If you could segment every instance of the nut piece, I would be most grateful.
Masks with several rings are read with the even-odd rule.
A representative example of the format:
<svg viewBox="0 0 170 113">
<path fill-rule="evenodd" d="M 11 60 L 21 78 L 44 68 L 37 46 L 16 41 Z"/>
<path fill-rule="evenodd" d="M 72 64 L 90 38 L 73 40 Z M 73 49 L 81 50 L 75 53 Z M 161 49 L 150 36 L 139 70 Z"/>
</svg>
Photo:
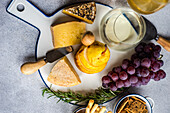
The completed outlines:
<svg viewBox="0 0 170 113">
<path fill-rule="evenodd" d="M 87 31 L 84 35 L 81 41 L 83 45 L 88 46 L 92 44 L 95 40 L 95 38 L 92 32 L 91 31 Z"/>
</svg>

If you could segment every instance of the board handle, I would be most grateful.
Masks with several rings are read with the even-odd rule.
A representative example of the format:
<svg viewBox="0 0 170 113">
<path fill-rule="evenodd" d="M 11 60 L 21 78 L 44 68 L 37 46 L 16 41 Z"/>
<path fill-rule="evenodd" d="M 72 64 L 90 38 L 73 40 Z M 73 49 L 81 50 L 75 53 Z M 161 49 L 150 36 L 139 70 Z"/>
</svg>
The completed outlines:
<svg viewBox="0 0 170 113">
<path fill-rule="evenodd" d="M 45 25 L 43 24 L 48 25 L 47 22 L 48 24 L 48 17 L 45 15 L 37 8 L 27 0 L 12 0 L 8 7 L 7 8 L 7 12 L 23 20 L 36 27 L 40 29 Z"/>
<path fill-rule="evenodd" d="M 32 74 L 37 71 L 39 70 L 37 69 L 39 69 L 45 65 L 46 63 L 44 59 L 43 59 L 41 60 L 40 60 L 36 62 L 30 62 L 24 63 L 21 67 L 21 72 L 26 75 L 28 75 Z"/>
<path fill-rule="evenodd" d="M 165 48 L 169 53 L 170 51 L 170 40 L 167 40 L 160 36 L 159 37 L 157 41 L 163 48 L 164 46 L 164 50 Z"/>
</svg>

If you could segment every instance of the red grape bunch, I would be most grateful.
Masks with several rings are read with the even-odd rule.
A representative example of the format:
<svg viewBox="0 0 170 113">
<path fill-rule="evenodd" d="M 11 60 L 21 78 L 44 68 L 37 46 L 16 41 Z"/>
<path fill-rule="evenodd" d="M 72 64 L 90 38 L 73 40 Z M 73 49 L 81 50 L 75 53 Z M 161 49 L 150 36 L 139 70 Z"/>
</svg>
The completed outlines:
<svg viewBox="0 0 170 113">
<path fill-rule="evenodd" d="M 122 65 L 117 67 L 115 67 L 105 76 L 103 76 L 102 81 L 102 86 L 105 88 L 110 88 L 110 90 L 115 91 L 119 88 L 132 86 L 133 87 L 137 87 L 143 85 L 147 85 L 150 80 L 153 79 L 156 81 L 160 81 L 158 80 L 163 79 L 166 77 L 166 73 L 161 69 L 160 69 L 163 65 L 164 64 L 163 60 L 160 59 L 161 57 L 160 53 L 161 49 L 161 47 L 152 43 L 147 44 L 142 42 L 135 48 L 135 53 L 131 56 L 131 60 L 125 59 L 122 61 Z"/>
</svg>

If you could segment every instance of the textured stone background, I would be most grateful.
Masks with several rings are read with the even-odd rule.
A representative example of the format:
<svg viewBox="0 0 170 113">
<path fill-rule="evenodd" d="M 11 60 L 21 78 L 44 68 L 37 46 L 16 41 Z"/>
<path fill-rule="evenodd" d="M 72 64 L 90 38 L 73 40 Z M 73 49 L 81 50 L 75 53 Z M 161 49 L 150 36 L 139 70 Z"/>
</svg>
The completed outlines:
<svg viewBox="0 0 170 113">
<path fill-rule="evenodd" d="M 27 76 L 23 75 L 20 71 L 20 67 L 24 62 L 29 61 L 35 61 L 34 55 L 35 51 L 35 43 L 38 35 L 38 31 L 34 28 L 14 17 L 10 15 L 6 12 L 6 8 L 10 1 L 11 0 L 0 0 L 0 113 L 71 113 L 77 107 L 66 103 L 60 102 L 57 105 L 55 99 L 49 99 L 41 96 L 42 90 L 41 92 L 41 87 L 45 87 L 39 76 L 37 72 L 34 74 Z M 158 82 L 151 81 L 147 86 L 143 86 L 139 88 L 130 89 L 128 93 L 137 93 L 146 96 L 150 96 L 155 102 L 154 113 L 169 113 L 170 109 L 170 89 L 169 91 L 170 83 L 170 54 L 164 50 L 162 52 L 164 56 L 163 59 L 165 62 L 164 69 L 167 73 L 167 78 Z M 167 5 L 166 7 L 159 11 L 153 14 L 145 16 L 157 27 L 159 34 L 170 39 L 170 5 Z M 47 15 L 50 15 L 65 5 L 82 1 L 90 1 L 88 0 L 29 0 L 34 4 Z M 118 6 L 122 6 L 126 5 L 126 0 L 94 0 L 106 4 L 107 4 L 113 7 Z M 114 100 L 106 104 L 108 109 L 108 110 L 112 110 L 113 104 L 114 104 Z"/>
</svg>

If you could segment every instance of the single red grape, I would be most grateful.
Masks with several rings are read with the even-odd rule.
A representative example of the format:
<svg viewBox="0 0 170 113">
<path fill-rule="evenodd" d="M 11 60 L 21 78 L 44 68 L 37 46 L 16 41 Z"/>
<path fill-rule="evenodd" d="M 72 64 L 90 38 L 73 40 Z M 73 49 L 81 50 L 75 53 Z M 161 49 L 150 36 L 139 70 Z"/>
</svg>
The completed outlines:
<svg viewBox="0 0 170 113">
<path fill-rule="evenodd" d="M 131 76 L 130 76 L 129 80 L 131 84 L 137 83 L 138 81 L 138 77 L 133 75 Z"/>
<path fill-rule="evenodd" d="M 152 71 L 150 71 L 149 76 L 151 79 L 154 79 L 155 75 L 156 74 Z"/>
<path fill-rule="evenodd" d="M 117 81 L 119 78 L 117 73 L 112 73 L 112 75 L 110 75 L 110 77 L 113 81 Z"/>
<path fill-rule="evenodd" d="M 110 90 L 115 91 L 117 90 L 117 88 L 113 82 L 109 84 L 109 86 Z"/>
<path fill-rule="evenodd" d="M 107 84 L 111 82 L 111 80 L 109 76 L 103 76 L 102 78 L 102 82 L 105 84 Z"/>
<path fill-rule="evenodd" d="M 115 67 L 114 71 L 117 73 L 120 73 L 122 69 L 121 66 L 117 66 L 119 67 Z"/>
<path fill-rule="evenodd" d="M 151 66 L 151 62 L 149 58 L 143 58 L 141 61 L 141 66 L 149 68 Z"/>
<path fill-rule="evenodd" d="M 156 72 L 155 75 L 154 79 L 155 81 L 159 81 L 160 79 L 160 78 L 157 74 Z"/>
<path fill-rule="evenodd" d="M 166 77 L 166 73 L 161 69 L 158 71 L 157 72 L 157 77 L 158 75 L 160 79 L 164 79 Z"/>
<path fill-rule="evenodd" d="M 113 71 L 109 71 L 111 72 L 108 72 L 108 76 L 111 76 L 113 73 Z"/>
<path fill-rule="evenodd" d="M 124 87 L 124 84 L 122 80 L 118 80 L 117 82 L 116 80 L 116 86 L 117 88 L 121 88 Z"/>
<path fill-rule="evenodd" d="M 137 82 L 140 87 L 142 84 L 142 83 L 141 79 L 138 79 L 138 82 Z"/>
<path fill-rule="evenodd" d="M 108 88 L 109 87 L 108 84 L 102 83 L 102 85 L 104 88 Z"/>
<path fill-rule="evenodd" d="M 163 60 L 157 60 L 157 63 L 159 63 L 161 67 L 165 64 L 164 63 Z"/>
<path fill-rule="evenodd" d="M 138 54 L 136 53 L 134 53 L 131 57 L 131 59 L 132 61 L 137 58 L 138 58 Z"/>
<path fill-rule="evenodd" d="M 156 61 L 151 65 L 151 69 L 153 72 L 157 72 L 160 68 L 160 64 Z"/>
<path fill-rule="evenodd" d="M 135 74 L 135 68 L 133 66 L 129 66 L 127 69 L 127 73 L 131 75 Z"/>
<path fill-rule="evenodd" d="M 140 60 L 141 59 L 137 58 L 133 60 L 134 67 L 137 68 L 140 66 Z"/>
<path fill-rule="evenodd" d="M 139 45 L 135 47 L 135 51 L 138 53 L 142 52 L 144 47 L 143 45 L 139 44 Z"/>
<path fill-rule="evenodd" d="M 147 85 L 148 83 L 146 78 L 145 77 L 141 77 L 141 84 L 143 85 Z"/>
<path fill-rule="evenodd" d="M 147 85 L 150 80 L 150 77 L 141 77 L 141 80 L 143 85 Z"/>
<path fill-rule="evenodd" d="M 129 67 L 130 61 L 128 59 L 124 59 L 122 63 L 122 67 L 123 69 L 127 69 L 128 65 Z"/>
<path fill-rule="evenodd" d="M 151 60 L 151 64 L 153 64 L 156 60 L 156 58 L 152 56 L 150 59 Z"/>
<path fill-rule="evenodd" d="M 154 43 L 150 43 L 148 44 L 152 49 L 153 50 L 155 46 L 155 44 Z"/>
<path fill-rule="evenodd" d="M 155 58 L 159 58 L 160 54 L 160 52 L 156 51 L 155 52 L 154 50 L 153 55 Z"/>
<path fill-rule="evenodd" d="M 154 51 L 160 52 L 161 51 L 161 47 L 158 45 L 157 44 L 154 48 Z"/>
<path fill-rule="evenodd" d="M 144 48 L 144 52 L 149 53 L 152 51 L 152 47 L 150 45 L 146 45 Z"/>
<path fill-rule="evenodd" d="M 141 81 L 139 79 L 137 83 L 133 83 L 132 86 L 133 87 L 138 87 L 142 85 Z"/>
<path fill-rule="evenodd" d="M 131 85 L 130 81 L 128 79 L 124 81 L 123 80 L 124 86 L 125 87 L 130 87 Z"/>
<path fill-rule="evenodd" d="M 148 68 L 144 67 L 141 67 L 140 74 L 142 77 L 147 77 L 149 75 L 149 71 Z"/>
<path fill-rule="evenodd" d="M 122 80 L 126 80 L 128 77 L 127 73 L 125 71 L 121 71 L 119 74 L 119 78 Z"/>
<path fill-rule="evenodd" d="M 143 77 L 145 78 L 145 82 L 149 83 L 147 82 L 149 82 L 151 78 L 148 76 L 147 77 Z"/>
</svg>

